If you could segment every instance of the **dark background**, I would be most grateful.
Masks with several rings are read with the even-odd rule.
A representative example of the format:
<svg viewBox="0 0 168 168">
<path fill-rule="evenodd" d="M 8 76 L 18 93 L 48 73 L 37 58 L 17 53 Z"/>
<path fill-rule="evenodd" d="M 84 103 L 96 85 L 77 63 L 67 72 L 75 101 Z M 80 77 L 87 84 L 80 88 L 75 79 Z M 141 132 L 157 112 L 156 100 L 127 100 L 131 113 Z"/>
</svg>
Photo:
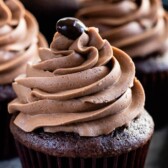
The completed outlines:
<svg viewBox="0 0 168 168">
<path fill-rule="evenodd" d="M 40 30 L 45 36 L 50 44 L 52 41 L 53 36 L 56 31 L 56 22 L 61 18 L 66 17 L 70 17 L 74 16 L 78 9 L 80 8 L 82 0 L 21 0 L 24 5 L 26 8 L 27 9 L 32 12 L 37 19 L 39 24 Z"/>
<path fill-rule="evenodd" d="M 166 10 L 167 9 L 168 11 L 168 0 L 162 0 L 163 2 L 163 4 Z"/>
</svg>

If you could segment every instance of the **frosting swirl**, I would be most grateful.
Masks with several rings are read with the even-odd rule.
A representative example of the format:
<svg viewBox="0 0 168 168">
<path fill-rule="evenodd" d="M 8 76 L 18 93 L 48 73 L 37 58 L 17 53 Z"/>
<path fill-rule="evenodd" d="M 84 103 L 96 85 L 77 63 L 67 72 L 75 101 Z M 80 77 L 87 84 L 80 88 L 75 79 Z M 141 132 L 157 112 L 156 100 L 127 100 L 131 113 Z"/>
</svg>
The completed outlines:
<svg viewBox="0 0 168 168">
<path fill-rule="evenodd" d="M 39 30 L 37 22 L 35 18 L 27 11 L 25 9 L 21 3 L 17 0 L 7 0 L 5 1 L 1 0 L 0 3 L 0 84 L 7 84 L 12 82 L 16 76 L 17 76 L 25 71 L 25 66 L 26 62 L 32 60 L 32 55 L 34 58 L 38 56 L 38 46 L 47 46 L 47 43 L 44 38 L 40 33 L 39 35 Z"/>
<path fill-rule="evenodd" d="M 135 78 L 135 67 L 130 57 L 120 50 L 116 48 L 112 48 L 108 41 L 102 39 L 98 32 L 98 29 L 91 27 L 86 31 L 82 33 L 76 40 L 71 40 L 57 32 L 54 37 L 49 49 L 43 48 L 40 49 L 40 55 L 41 61 L 35 64 L 29 64 L 27 67 L 26 77 L 21 76 L 14 81 L 13 86 L 18 98 L 11 102 L 8 109 L 10 113 L 20 112 L 15 119 L 14 123 L 23 130 L 27 132 L 30 132 L 42 126 L 46 132 L 57 132 L 61 131 L 77 133 L 82 136 L 96 136 L 109 133 L 118 127 L 122 126 L 130 122 L 144 111 L 144 93 L 140 83 Z"/>
<path fill-rule="evenodd" d="M 113 45 L 120 48 L 126 52 L 132 57 L 145 57 L 145 56 L 155 52 L 163 52 L 167 50 L 168 44 L 168 31 L 167 33 L 168 25 L 168 14 L 164 11 L 162 6 L 161 1 L 155 0 L 138 0 L 140 1 L 132 0 L 101 0 L 95 1 L 93 0 L 88 2 L 90 3 L 85 4 L 83 8 L 77 13 L 76 17 L 83 21 L 87 26 L 94 26 L 99 28 L 101 36 L 109 41 Z"/>
</svg>

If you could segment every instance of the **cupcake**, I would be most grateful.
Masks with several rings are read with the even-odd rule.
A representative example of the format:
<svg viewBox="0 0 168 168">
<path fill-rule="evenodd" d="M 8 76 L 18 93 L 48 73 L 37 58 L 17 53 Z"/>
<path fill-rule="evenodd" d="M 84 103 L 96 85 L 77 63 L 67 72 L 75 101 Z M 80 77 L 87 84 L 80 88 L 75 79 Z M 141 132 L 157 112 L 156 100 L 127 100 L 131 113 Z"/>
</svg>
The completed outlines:
<svg viewBox="0 0 168 168">
<path fill-rule="evenodd" d="M 111 47 L 110 43 L 99 35 L 97 28 L 93 27 L 88 28 L 80 21 L 75 18 L 63 18 L 57 22 L 57 31 L 54 36 L 49 48 L 40 48 L 39 53 L 40 57 L 40 61 L 32 64 L 28 64 L 26 74 L 16 78 L 13 85 L 17 98 L 11 102 L 8 107 L 9 114 L 13 114 L 10 126 L 13 135 L 16 142 L 19 155 L 20 156 L 23 168 L 37 167 L 36 168 L 44 167 L 79 168 L 81 167 L 94 168 L 116 167 L 121 168 L 127 167 L 136 168 L 143 168 L 150 141 L 153 133 L 154 125 L 153 121 L 151 117 L 144 108 L 144 104 L 145 98 L 143 89 L 140 83 L 135 77 L 135 67 L 130 57 L 125 53 L 117 48 Z"/>
<path fill-rule="evenodd" d="M 25 10 L 22 4 L 17 0 L 8 0 L 4 1 L 0 1 L 0 13 L 1 17 L 0 18 L 0 109 L 1 113 L 0 122 L 0 159 L 6 159 L 15 156 L 14 142 L 10 133 L 9 126 L 10 117 L 7 111 L 7 104 L 16 96 L 12 88 L 12 83 L 15 77 L 22 73 L 26 71 L 26 65 L 25 67 L 27 61 L 31 61 L 33 58 L 38 59 L 38 46 L 42 47 L 47 46 L 47 44 L 43 36 L 39 33 L 38 29 L 38 25 L 35 19 L 29 12 Z"/>
<path fill-rule="evenodd" d="M 167 124 L 167 120 L 165 116 L 165 110 L 167 106 L 168 92 L 167 86 L 168 84 L 168 19 L 168 15 L 163 9 L 161 1 L 157 0 L 144 0 L 134 1 L 130 0 L 126 1 L 122 0 L 112 0 L 110 1 L 100 0 L 98 1 L 91 1 L 87 6 L 83 8 L 77 13 L 77 17 L 81 19 L 86 25 L 91 26 L 96 26 L 99 28 L 101 36 L 109 41 L 113 45 L 120 48 L 130 55 L 134 62 L 136 67 L 136 75 L 141 82 L 144 88 L 146 96 L 146 102 L 145 107 L 153 117 L 157 128 L 161 128 Z"/>
<path fill-rule="evenodd" d="M 30 0 L 21 0 L 26 7 L 28 9 L 35 15 L 38 21 L 41 28 L 42 33 L 44 34 L 50 44 L 51 40 L 52 41 L 53 34 L 55 33 L 55 27 L 56 21 L 64 17 L 74 16 L 77 11 L 81 6 L 83 2 L 88 1 L 88 0 L 47 0 L 34 0 L 30 2 Z"/>
</svg>

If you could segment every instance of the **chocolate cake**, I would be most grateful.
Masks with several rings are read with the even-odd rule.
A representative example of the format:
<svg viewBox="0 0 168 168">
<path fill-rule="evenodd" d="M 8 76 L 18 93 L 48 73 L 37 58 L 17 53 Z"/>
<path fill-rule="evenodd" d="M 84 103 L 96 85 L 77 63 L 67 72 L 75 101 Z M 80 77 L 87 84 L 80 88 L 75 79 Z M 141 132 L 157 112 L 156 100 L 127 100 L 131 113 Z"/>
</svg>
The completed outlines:
<svg viewBox="0 0 168 168">
<path fill-rule="evenodd" d="M 49 48 L 41 48 L 39 51 L 40 60 L 36 63 L 27 65 L 27 71 L 25 75 L 17 78 L 13 84 L 13 86 L 18 98 L 11 102 L 8 107 L 9 112 L 15 117 L 11 120 L 11 130 L 16 142 L 19 155 L 22 161 L 23 168 L 33 167 L 40 168 L 45 165 L 46 167 L 77 168 L 84 167 L 91 168 L 106 168 L 107 166 L 113 168 L 122 168 L 126 167 L 139 168 L 143 168 L 145 162 L 147 151 L 154 129 L 154 124 L 152 119 L 144 108 L 145 97 L 143 89 L 140 83 L 135 77 L 135 67 L 131 58 L 124 52 L 110 45 L 108 41 L 102 38 L 95 27 L 87 27 L 78 19 L 69 17 L 59 20 L 56 25 L 57 31 Z"/>
</svg>

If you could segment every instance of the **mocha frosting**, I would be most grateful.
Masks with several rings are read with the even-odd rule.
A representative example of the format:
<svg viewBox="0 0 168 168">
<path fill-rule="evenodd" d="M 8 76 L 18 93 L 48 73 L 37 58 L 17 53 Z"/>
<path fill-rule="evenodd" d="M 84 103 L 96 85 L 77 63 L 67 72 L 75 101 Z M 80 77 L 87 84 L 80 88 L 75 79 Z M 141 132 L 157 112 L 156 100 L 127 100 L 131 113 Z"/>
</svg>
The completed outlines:
<svg viewBox="0 0 168 168">
<path fill-rule="evenodd" d="M 24 72 L 26 68 L 25 67 L 27 61 L 30 61 L 38 56 L 38 46 L 47 46 L 47 44 L 44 38 L 40 33 L 39 35 L 39 30 L 38 25 L 36 20 L 23 6 L 18 0 L 1 0 L 0 3 L 0 84 L 7 84 L 11 83 L 14 79 L 15 77 Z"/>
<path fill-rule="evenodd" d="M 157 52 L 161 53 L 166 51 L 168 46 L 168 15 L 163 8 L 160 0 L 138 0 L 140 1 L 134 0 L 92 0 L 88 2 L 90 3 L 85 4 L 83 8 L 77 13 L 76 17 L 83 21 L 87 26 L 94 26 L 99 28 L 101 36 L 109 41 L 113 45 L 120 48 L 126 52 L 132 57 L 144 57 L 152 53 Z"/>
<path fill-rule="evenodd" d="M 120 50 L 116 48 L 112 48 L 108 41 L 102 39 L 98 32 L 98 29 L 91 27 L 86 31 L 82 33 L 76 40 L 71 40 L 57 32 L 54 37 L 49 49 L 45 48 L 40 48 L 40 61 L 35 64 L 28 64 L 27 69 L 26 76 L 19 76 L 12 85 L 17 95 L 17 98 L 9 104 L 9 113 L 19 112 L 14 121 L 16 125 L 26 132 L 30 132 L 38 128 L 43 128 L 45 132 L 73 132 L 77 133 L 81 136 L 95 136 L 108 134 L 117 128 L 128 124 L 137 117 L 144 111 L 144 92 L 139 81 L 135 77 L 135 67 L 130 57 Z"/>
</svg>

